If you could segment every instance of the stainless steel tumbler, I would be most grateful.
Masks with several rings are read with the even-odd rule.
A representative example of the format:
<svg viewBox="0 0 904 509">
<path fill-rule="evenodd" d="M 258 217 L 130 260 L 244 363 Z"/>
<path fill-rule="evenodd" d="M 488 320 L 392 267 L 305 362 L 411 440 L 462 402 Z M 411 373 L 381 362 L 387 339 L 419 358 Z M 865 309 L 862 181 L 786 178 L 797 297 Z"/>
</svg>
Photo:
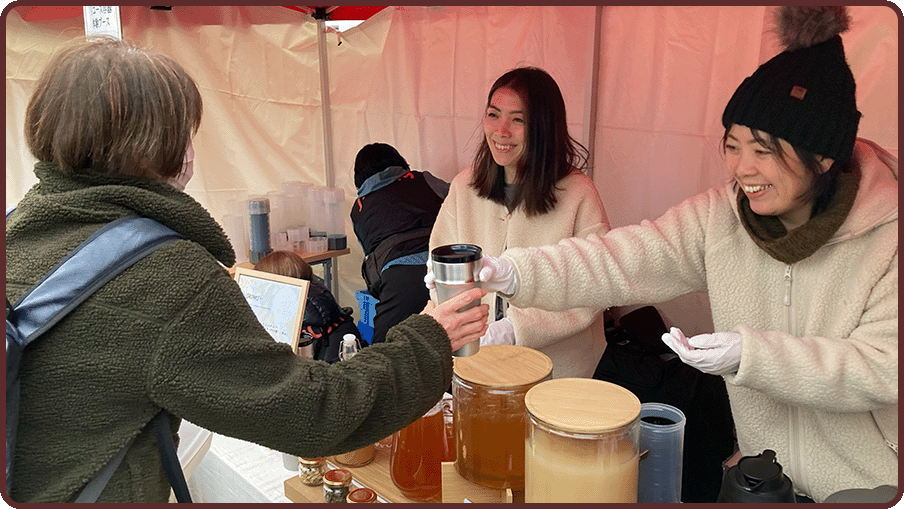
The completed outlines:
<svg viewBox="0 0 904 509">
<path fill-rule="evenodd" d="M 472 244 L 451 244 L 434 248 L 431 253 L 438 301 L 441 303 L 469 289 L 480 286 L 477 275 L 481 267 L 481 262 L 482 251 L 480 247 Z M 479 339 L 453 351 L 453 356 L 463 357 L 475 354 L 479 351 Z M 480 304 L 480 300 L 476 299 L 457 311 L 464 311 Z"/>
</svg>

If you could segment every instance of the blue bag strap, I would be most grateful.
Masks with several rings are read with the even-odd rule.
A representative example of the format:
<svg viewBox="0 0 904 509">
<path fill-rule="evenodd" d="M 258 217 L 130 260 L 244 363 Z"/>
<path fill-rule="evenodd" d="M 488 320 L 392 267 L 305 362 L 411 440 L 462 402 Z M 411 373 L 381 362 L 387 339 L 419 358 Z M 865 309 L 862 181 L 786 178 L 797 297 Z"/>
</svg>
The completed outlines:
<svg viewBox="0 0 904 509">
<path fill-rule="evenodd" d="M 109 223 L 96 232 L 66 257 L 37 284 L 28 291 L 15 306 L 20 334 L 23 339 L 23 347 L 55 324 L 96 290 L 144 256 L 165 244 L 185 237 L 152 219 L 140 217 L 124 217 Z"/>
</svg>

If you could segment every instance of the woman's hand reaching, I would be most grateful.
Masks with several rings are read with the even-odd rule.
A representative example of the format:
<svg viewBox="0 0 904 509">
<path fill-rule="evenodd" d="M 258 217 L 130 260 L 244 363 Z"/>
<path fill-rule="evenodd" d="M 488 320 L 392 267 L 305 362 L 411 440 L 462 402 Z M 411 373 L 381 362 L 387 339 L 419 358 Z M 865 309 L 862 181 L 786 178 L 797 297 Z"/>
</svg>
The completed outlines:
<svg viewBox="0 0 904 509">
<path fill-rule="evenodd" d="M 431 300 L 427 304 L 422 313 L 433 317 L 446 330 L 451 342 L 452 352 L 471 342 L 479 339 L 487 330 L 487 321 L 489 314 L 489 305 L 482 304 L 461 312 L 457 311 L 474 300 L 480 300 L 487 292 L 480 288 L 472 288 L 438 305 Z"/>
</svg>

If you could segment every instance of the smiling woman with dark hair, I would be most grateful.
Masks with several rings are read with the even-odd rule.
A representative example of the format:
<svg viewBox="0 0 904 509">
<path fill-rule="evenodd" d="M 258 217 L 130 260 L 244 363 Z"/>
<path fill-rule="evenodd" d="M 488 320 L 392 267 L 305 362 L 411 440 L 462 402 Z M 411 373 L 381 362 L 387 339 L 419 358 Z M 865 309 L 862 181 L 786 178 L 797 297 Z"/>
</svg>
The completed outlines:
<svg viewBox="0 0 904 509">
<path fill-rule="evenodd" d="M 483 135 L 472 166 L 456 176 L 434 226 L 430 241 L 430 248 L 453 243 L 467 243 L 479 245 L 485 255 L 497 256 L 507 248 L 545 245 L 565 238 L 609 231 L 608 218 L 593 181 L 581 171 L 586 166 L 587 150 L 568 133 L 564 98 L 555 81 L 546 71 L 532 66 L 511 69 L 498 78 L 490 89 L 484 109 Z M 601 309 L 579 308 L 553 313 L 536 309 L 508 307 L 492 293 L 483 299 L 491 306 L 492 322 L 481 344 L 515 344 L 537 349 L 553 359 L 553 377 L 591 377 L 605 348 L 605 336 Z"/>
</svg>

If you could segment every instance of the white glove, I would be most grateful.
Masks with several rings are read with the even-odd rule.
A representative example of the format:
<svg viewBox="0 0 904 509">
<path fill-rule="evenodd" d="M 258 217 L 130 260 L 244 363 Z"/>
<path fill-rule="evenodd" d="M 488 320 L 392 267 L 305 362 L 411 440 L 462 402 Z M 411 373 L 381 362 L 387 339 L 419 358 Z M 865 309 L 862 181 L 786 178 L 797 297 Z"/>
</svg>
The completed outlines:
<svg viewBox="0 0 904 509">
<path fill-rule="evenodd" d="M 424 277 L 424 282 L 426 287 L 430 290 L 435 289 L 435 281 L 436 277 L 434 272 L 432 268 L 432 259 L 428 256 L 426 262 L 427 272 Z"/>
<path fill-rule="evenodd" d="M 489 324 L 488 328 L 484 335 L 480 338 L 480 345 L 515 345 L 515 339 L 513 325 L 509 318 L 503 318 Z"/>
<path fill-rule="evenodd" d="M 662 335 L 662 341 L 677 354 L 683 362 L 705 373 L 720 375 L 736 372 L 740 364 L 742 348 L 742 337 L 739 333 L 727 332 L 721 332 L 710 334 L 702 334 L 687 338 L 679 328 L 671 327 L 670 332 Z"/>
<path fill-rule="evenodd" d="M 490 292 L 500 292 L 506 295 L 512 295 L 516 288 L 516 278 L 513 265 L 506 258 L 498 258 L 487 255 L 481 256 L 481 268 L 478 274 L 478 279 L 480 282 L 480 287 Z M 426 287 L 431 290 L 436 288 L 435 282 L 436 277 L 432 267 L 432 260 L 428 258 L 426 262 L 427 272 L 424 278 L 424 282 Z"/>
<path fill-rule="evenodd" d="M 489 292 L 498 292 L 510 296 L 514 293 L 517 287 L 516 275 L 512 263 L 506 258 L 483 255 L 481 259 L 482 266 L 478 274 L 478 278 L 481 287 Z"/>
</svg>

